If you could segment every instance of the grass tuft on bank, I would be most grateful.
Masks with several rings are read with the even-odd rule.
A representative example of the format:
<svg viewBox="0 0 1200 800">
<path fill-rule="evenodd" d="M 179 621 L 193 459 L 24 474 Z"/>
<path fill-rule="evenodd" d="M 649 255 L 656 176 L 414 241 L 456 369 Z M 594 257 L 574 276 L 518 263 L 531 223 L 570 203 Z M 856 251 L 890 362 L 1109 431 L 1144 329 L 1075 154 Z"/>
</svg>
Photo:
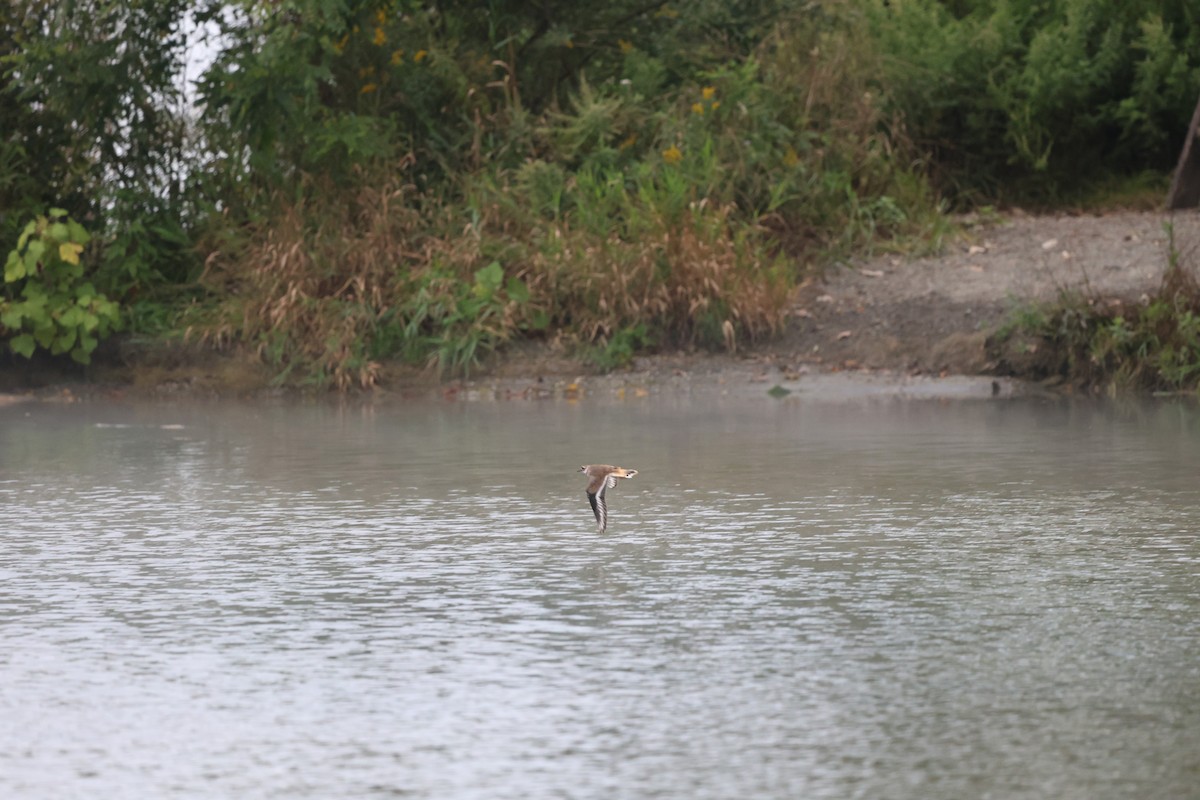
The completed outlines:
<svg viewBox="0 0 1200 800">
<path fill-rule="evenodd" d="M 1030 377 L 1059 381 L 1093 391 L 1187 392 L 1200 391 L 1200 264 L 1194 247 L 1182 252 L 1177 248 L 1171 223 L 1165 224 L 1169 245 L 1162 282 L 1154 294 L 1135 299 L 1090 297 L 1081 293 L 1063 293 L 1055 304 L 1020 309 L 996 336 L 993 345 L 1009 368 Z"/>
</svg>

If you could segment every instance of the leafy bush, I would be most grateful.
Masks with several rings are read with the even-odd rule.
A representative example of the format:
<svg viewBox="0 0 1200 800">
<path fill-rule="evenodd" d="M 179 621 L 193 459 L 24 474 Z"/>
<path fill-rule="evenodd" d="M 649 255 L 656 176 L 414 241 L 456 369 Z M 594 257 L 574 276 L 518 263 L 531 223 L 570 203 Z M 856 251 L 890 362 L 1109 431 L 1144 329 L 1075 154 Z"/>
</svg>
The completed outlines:
<svg viewBox="0 0 1200 800">
<path fill-rule="evenodd" d="M 1036 0 L 991 0 L 952 4 L 929 0 L 900 3 L 873 0 L 863 4 L 871 20 L 873 35 L 885 57 L 881 76 L 888 108 L 901 115 L 908 132 L 921 151 L 928 153 L 940 185 L 961 201 L 1000 196 L 1051 199 L 1079 190 L 1106 174 L 1134 174 L 1148 168 L 1166 171 L 1174 165 L 1200 88 L 1200 25 L 1189 0 L 1069 0 L 1052 4 Z"/>
<path fill-rule="evenodd" d="M 28 358 L 40 347 L 55 355 L 67 353 L 77 362 L 87 364 L 99 341 L 117 327 L 120 320 L 118 304 L 99 294 L 91 281 L 87 279 L 81 255 L 91 236 L 61 208 L 28 223 L 6 261 L 4 271 L 4 292 L 0 299 L 0 333 L 7 337 L 12 351 Z"/>
</svg>

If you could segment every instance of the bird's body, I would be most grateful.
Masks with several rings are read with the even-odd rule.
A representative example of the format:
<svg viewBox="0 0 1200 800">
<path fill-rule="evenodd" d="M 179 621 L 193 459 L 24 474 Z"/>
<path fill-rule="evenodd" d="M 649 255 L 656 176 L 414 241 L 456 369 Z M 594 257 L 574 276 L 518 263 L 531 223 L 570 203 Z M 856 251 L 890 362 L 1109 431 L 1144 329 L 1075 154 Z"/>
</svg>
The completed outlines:
<svg viewBox="0 0 1200 800">
<path fill-rule="evenodd" d="M 600 532 L 605 532 L 607 525 L 607 506 L 605 496 L 607 489 L 615 487 L 618 478 L 631 478 L 639 472 L 635 469 L 629 469 L 608 465 L 583 465 L 579 470 L 587 475 L 589 479 L 586 491 L 590 504 L 595 515 Z"/>
</svg>

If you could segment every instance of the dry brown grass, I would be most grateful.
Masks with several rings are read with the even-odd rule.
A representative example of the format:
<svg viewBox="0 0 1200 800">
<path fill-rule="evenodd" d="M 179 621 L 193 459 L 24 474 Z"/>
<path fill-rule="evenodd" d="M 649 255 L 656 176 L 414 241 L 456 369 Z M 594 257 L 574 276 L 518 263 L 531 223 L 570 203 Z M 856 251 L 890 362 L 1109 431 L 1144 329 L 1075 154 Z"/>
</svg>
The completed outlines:
<svg viewBox="0 0 1200 800">
<path fill-rule="evenodd" d="M 585 341 L 603 341 L 625 326 L 644 324 L 672 344 L 736 347 L 736 330 L 752 339 L 781 329 L 791 297 L 791 282 L 779 262 L 768 257 L 745 232 L 735 235 L 729 222 L 730 208 L 712 208 L 703 203 L 693 205 L 677 225 L 664 225 L 632 242 L 613 236 L 603 240 L 560 223 L 549 232 L 556 245 L 535 256 L 532 285 L 554 297 L 560 323 Z"/>
<path fill-rule="evenodd" d="M 792 282 L 781 261 L 767 256 L 759 231 L 731 222 L 732 209 L 697 202 L 671 222 L 647 211 L 634 241 L 573 228 L 567 220 L 530 227 L 492 208 L 473 224 L 454 223 L 447 209 L 413 196 L 410 187 L 395 185 L 385 189 L 364 189 L 342 206 L 327 199 L 280 205 L 270 223 L 249 232 L 242 247 L 220 249 L 210 258 L 205 280 L 226 300 L 193 331 L 211 344 L 246 343 L 279 372 L 279 382 L 331 385 L 338 389 L 369 388 L 380 381 L 382 358 L 397 357 L 454 372 L 465 372 L 484 355 L 521 331 L 584 343 L 605 342 L 624 328 L 642 325 L 661 344 L 736 348 L 740 336 L 751 340 L 778 330 L 786 317 Z"/>
<path fill-rule="evenodd" d="M 210 258 L 205 280 L 228 299 L 219 315 L 196 331 L 215 345 L 234 340 L 254 342 L 264 360 L 281 370 L 280 380 L 328 382 L 340 389 L 372 386 L 378 381 L 379 364 L 367 356 L 367 345 L 378 319 L 394 305 L 407 273 L 428 263 L 429 252 L 421 234 L 421 218 L 405 200 L 410 187 L 392 184 L 379 189 L 365 188 L 346 205 L 319 200 L 279 205 L 269 223 L 250 232 L 243 246 L 233 251 L 216 251 Z"/>
</svg>

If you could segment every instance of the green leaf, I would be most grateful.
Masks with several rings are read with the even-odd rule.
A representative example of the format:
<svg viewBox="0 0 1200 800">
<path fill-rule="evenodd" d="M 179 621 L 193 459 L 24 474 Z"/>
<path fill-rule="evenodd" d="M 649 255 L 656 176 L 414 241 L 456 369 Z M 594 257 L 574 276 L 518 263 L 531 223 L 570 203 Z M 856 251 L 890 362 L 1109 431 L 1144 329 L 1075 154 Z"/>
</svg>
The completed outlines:
<svg viewBox="0 0 1200 800">
<path fill-rule="evenodd" d="M 73 327 L 63 331 L 62 333 L 55 337 L 51 347 L 51 353 L 57 355 L 68 351 L 75 345 L 76 339 L 76 331 Z"/>
<path fill-rule="evenodd" d="M 51 323 L 49 324 L 39 325 L 33 332 L 33 336 L 36 342 L 42 347 L 48 349 L 52 344 L 55 337 L 56 327 Z"/>
<path fill-rule="evenodd" d="M 49 213 L 50 217 L 55 219 L 64 217 L 68 216 L 68 212 L 61 208 L 52 208 Z"/>
<path fill-rule="evenodd" d="M 30 358 L 35 350 L 35 343 L 33 338 L 30 334 L 26 333 L 16 336 L 10 340 L 10 347 L 14 353 Z"/>
<path fill-rule="evenodd" d="M 19 238 L 18 241 L 16 250 L 23 250 L 28 240 L 37 231 L 37 225 L 36 221 L 32 221 L 27 224 Z"/>
<path fill-rule="evenodd" d="M 48 235 L 52 238 L 60 242 L 67 242 L 69 234 L 69 229 L 67 225 L 61 222 L 51 224 L 48 230 Z"/>
<path fill-rule="evenodd" d="M 77 306 L 71 306 L 61 314 L 58 321 L 61 326 L 67 327 L 73 329 L 84 321 L 87 316 L 85 310 Z"/>
<path fill-rule="evenodd" d="M 118 322 L 120 314 L 119 309 L 119 304 L 106 298 L 102 295 L 97 298 L 93 307 L 95 314 L 103 321 L 114 323 Z"/>
<path fill-rule="evenodd" d="M 83 226 L 73 220 L 68 220 L 67 224 L 69 232 L 69 237 L 71 241 L 80 244 L 86 244 L 90 241 L 91 237 L 83 227 Z"/>
<path fill-rule="evenodd" d="M 48 299 L 42 288 L 35 282 L 27 282 L 22 291 L 22 296 L 25 298 L 27 307 L 33 312 L 41 313 L 43 312 Z"/>
<path fill-rule="evenodd" d="M 476 285 L 486 288 L 489 294 L 500 288 L 503 282 L 504 276 L 503 270 L 499 262 L 493 261 L 488 265 L 475 273 L 475 277 Z"/>
<path fill-rule="evenodd" d="M 5 305 L 3 312 L 0 312 L 0 326 L 14 331 L 20 329 L 22 322 L 24 307 L 24 303 L 11 303 Z"/>
<path fill-rule="evenodd" d="M 17 250 L 12 250 L 9 255 L 5 267 L 5 283 L 11 283 L 20 280 L 26 276 L 26 270 L 24 261 L 19 255 Z"/>
<path fill-rule="evenodd" d="M 30 242 L 24 256 L 25 266 L 25 271 L 27 275 L 33 275 L 37 273 L 38 269 L 38 264 L 45 252 L 45 242 L 39 239 Z"/>
<path fill-rule="evenodd" d="M 510 278 L 506 283 L 506 291 L 509 298 L 513 301 L 519 304 L 524 304 L 530 299 L 530 293 L 525 283 L 516 278 Z"/>
</svg>

